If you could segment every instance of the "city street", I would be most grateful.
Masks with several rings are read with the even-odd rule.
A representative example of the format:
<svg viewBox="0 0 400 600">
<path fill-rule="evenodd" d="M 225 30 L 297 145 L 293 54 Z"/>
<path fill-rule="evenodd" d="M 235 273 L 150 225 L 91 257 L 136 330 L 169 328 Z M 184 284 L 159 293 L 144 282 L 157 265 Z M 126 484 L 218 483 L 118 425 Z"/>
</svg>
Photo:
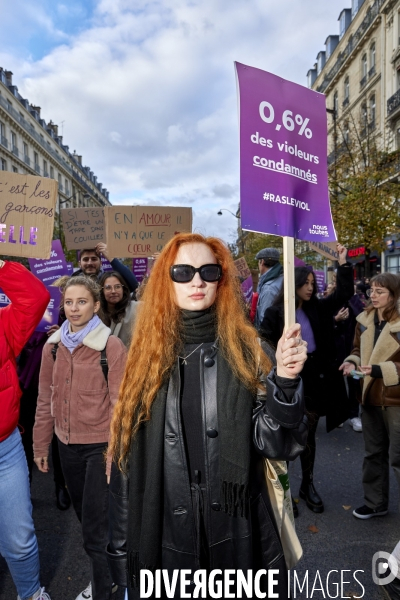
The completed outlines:
<svg viewBox="0 0 400 600">
<path fill-rule="evenodd" d="M 364 599 L 369 600 L 380 600 L 380 595 L 371 578 L 372 557 L 377 550 L 391 551 L 400 537 L 398 506 L 398 491 L 392 473 L 390 509 L 389 516 L 364 521 L 356 520 L 352 515 L 352 510 L 363 503 L 361 484 L 361 470 L 363 447 L 362 434 L 354 432 L 347 421 L 343 428 L 326 434 L 323 419 L 318 432 L 316 477 L 315 484 L 325 503 L 325 513 L 318 515 L 311 513 L 300 499 L 299 506 L 300 515 L 296 522 L 297 531 L 303 546 L 304 555 L 296 569 L 298 579 L 302 582 L 308 569 L 308 595 L 304 586 L 302 594 L 298 589 L 293 597 L 301 599 L 312 598 L 317 600 L 331 597 L 361 596 L 363 590 L 351 574 L 357 570 L 362 570 L 356 576 L 365 589 Z M 34 516 L 40 548 L 42 583 L 50 593 L 53 600 L 72 600 L 85 588 L 89 581 L 88 560 L 82 547 L 78 523 L 72 509 L 62 513 L 55 507 L 52 477 L 40 474 L 35 470 L 32 491 L 34 507 Z M 0 558 L 0 600 L 16 599 L 16 592 L 3 560 Z M 297 460 L 291 471 L 291 485 L 296 498 L 300 482 L 300 466 Z M 333 583 L 340 582 L 340 570 L 348 570 L 341 579 L 352 582 L 343 587 L 343 596 Z M 325 593 L 317 590 L 322 588 L 318 579 L 312 596 L 312 588 L 318 571 Z M 330 588 L 326 589 L 326 579 L 329 572 L 335 569 L 339 571 L 330 575 Z M 112 600 L 120 600 L 122 596 L 118 591 Z"/>
</svg>

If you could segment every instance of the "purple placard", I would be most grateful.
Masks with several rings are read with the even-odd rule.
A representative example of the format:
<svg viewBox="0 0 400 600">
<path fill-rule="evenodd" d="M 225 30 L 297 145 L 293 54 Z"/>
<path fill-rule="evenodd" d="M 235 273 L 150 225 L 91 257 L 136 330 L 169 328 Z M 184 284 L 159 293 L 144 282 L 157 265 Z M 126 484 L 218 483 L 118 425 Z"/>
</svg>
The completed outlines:
<svg viewBox="0 0 400 600">
<path fill-rule="evenodd" d="M 61 244 L 59 240 L 53 240 L 50 259 L 45 260 L 41 259 L 28 258 L 31 272 L 48 287 L 55 280 L 64 275 L 70 275 L 65 257 Z"/>
<path fill-rule="evenodd" d="M 146 258 L 133 258 L 133 265 L 132 269 L 135 276 L 139 284 L 140 283 L 141 283 L 144 278 L 148 273 L 148 259 Z"/>
<path fill-rule="evenodd" d="M 244 280 L 241 284 L 242 293 L 243 293 L 246 304 L 250 304 L 252 299 L 253 293 L 253 282 L 251 274 L 247 279 Z"/>
<path fill-rule="evenodd" d="M 240 119 L 241 227 L 246 230 L 318 242 L 336 240 L 329 202 L 327 171 L 327 121 L 325 96 L 314 91 L 261 70 L 235 62 L 239 91 Z"/>
<path fill-rule="evenodd" d="M 324 271 L 319 271 L 315 270 L 313 271 L 315 278 L 316 282 L 318 291 L 320 293 L 324 292 L 325 288 L 325 275 Z"/>
<path fill-rule="evenodd" d="M 114 270 L 110 262 L 103 256 L 101 256 L 101 262 L 103 271 L 105 272 Z"/>
<path fill-rule="evenodd" d="M 1 288 L 0 289 L 0 308 L 2 308 L 8 306 L 11 302 L 11 301 Z"/>
<path fill-rule="evenodd" d="M 297 267 L 306 266 L 306 264 L 302 260 L 295 256 L 294 259 L 294 266 Z"/>
<path fill-rule="evenodd" d="M 58 323 L 60 306 L 61 296 L 60 288 L 49 286 L 48 290 L 50 294 L 50 300 L 46 310 L 40 322 L 36 328 L 36 331 L 45 332 L 49 330 L 53 325 L 57 325 Z"/>
<path fill-rule="evenodd" d="M 74 268 L 73 263 L 68 262 L 66 263 L 67 267 L 68 275 L 72 275 L 74 271 Z"/>
</svg>

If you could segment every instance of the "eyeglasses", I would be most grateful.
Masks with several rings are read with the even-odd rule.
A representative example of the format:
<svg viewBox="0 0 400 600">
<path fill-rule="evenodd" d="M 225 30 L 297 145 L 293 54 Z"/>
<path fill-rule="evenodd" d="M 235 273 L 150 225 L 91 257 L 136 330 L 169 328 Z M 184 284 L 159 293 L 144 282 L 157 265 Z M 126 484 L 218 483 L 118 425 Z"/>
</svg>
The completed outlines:
<svg viewBox="0 0 400 600">
<path fill-rule="evenodd" d="M 196 268 L 190 265 L 179 264 L 171 266 L 170 270 L 170 274 L 173 281 L 179 283 L 186 283 L 192 281 L 196 273 L 198 272 L 202 280 L 206 282 L 216 282 L 222 277 L 222 267 L 218 264 L 205 264 L 198 268 Z"/>
<path fill-rule="evenodd" d="M 108 284 L 104 286 L 103 289 L 108 292 L 113 291 L 120 291 L 124 287 L 122 284 L 118 284 L 112 285 Z"/>
<path fill-rule="evenodd" d="M 373 295 L 381 296 L 383 294 L 388 293 L 388 290 L 383 290 L 370 288 L 366 290 L 366 294 L 369 298 L 370 297 Z"/>
</svg>

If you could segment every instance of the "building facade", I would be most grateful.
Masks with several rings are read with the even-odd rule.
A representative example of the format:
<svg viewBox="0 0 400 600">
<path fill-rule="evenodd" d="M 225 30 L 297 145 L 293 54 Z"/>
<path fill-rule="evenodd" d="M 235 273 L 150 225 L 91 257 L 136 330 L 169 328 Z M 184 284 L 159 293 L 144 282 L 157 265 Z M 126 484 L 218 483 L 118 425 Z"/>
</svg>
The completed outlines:
<svg viewBox="0 0 400 600">
<path fill-rule="evenodd" d="M 307 72 L 308 87 L 325 94 L 327 99 L 328 119 L 328 163 L 333 162 L 336 152 L 340 151 L 340 145 L 350 130 L 352 122 L 357 126 L 361 138 L 367 135 L 379 136 L 381 145 L 389 150 L 400 150 L 400 0 L 351 0 L 351 8 L 342 9 L 338 19 L 339 26 L 337 34 L 328 36 L 325 42 L 325 48 L 318 53 L 314 67 Z M 380 268 L 393 271 L 393 258 L 386 251 L 385 262 Z M 400 183 L 400 164 L 391 178 L 393 183 Z"/>
<path fill-rule="evenodd" d="M 45 177 L 49 177 L 58 181 L 58 187 L 59 195 L 56 209 L 78 207 L 104 206 L 111 205 L 108 192 L 90 169 L 82 164 L 82 156 L 69 152 L 69 147 L 63 144 L 63 138 L 59 135 L 58 126 L 51 122 L 47 123 L 41 117 L 41 111 L 40 107 L 32 105 L 18 93 L 18 88 L 13 84 L 12 73 L 0 68 L 0 170 Z"/>
</svg>

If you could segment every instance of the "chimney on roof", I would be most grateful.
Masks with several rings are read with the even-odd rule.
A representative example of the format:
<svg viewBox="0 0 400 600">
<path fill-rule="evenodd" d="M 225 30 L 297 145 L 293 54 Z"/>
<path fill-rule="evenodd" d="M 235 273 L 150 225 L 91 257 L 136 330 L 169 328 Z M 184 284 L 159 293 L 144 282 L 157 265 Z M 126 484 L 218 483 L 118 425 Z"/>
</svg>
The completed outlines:
<svg viewBox="0 0 400 600">
<path fill-rule="evenodd" d="M 36 111 L 40 119 L 41 107 L 37 106 L 31 105 L 31 108 L 35 111 Z"/>
<path fill-rule="evenodd" d="M 7 84 L 11 86 L 12 84 L 12 79 L 13 73 L 10 71 L 5 71 L 6 78 Z"/>
<path fill-rule="evenodd" d="M 52 129 L 52 132 L 53 130 L 55 136 L 58 137 L 58 125 L 54 124 L 51 119 L 51 121 L 48 124 L 48 128 Z"/>
</svg>

